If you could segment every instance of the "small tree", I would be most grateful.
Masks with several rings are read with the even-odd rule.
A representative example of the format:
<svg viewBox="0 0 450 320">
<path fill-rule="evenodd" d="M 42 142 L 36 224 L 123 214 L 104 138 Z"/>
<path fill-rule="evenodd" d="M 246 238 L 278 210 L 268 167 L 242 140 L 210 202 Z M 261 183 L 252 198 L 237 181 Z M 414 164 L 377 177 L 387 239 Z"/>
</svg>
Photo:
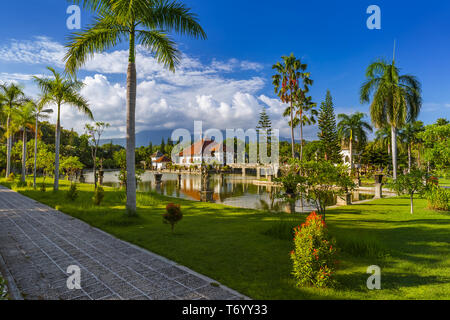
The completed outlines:
<svg viewBox="0 0 450 320">
<path fill-rule="evenodd" d="M 85 129 L 89 137 L 89 141 L 91 148 L 91 155 L 93 160 L 93 164 L 94 182 L 95 188 L 97 188 L 97 178 L 96 180 L 97 173 L 97 169 L 96 171 L 97 165 L 97 156 L 99 145 L 100 145 L 101 137 L 105 130 L 106 129 L 110 127 L 110 124 L 102 122 L 97 122 L 93 125 L 87 124 L 85 125 Z"/>
<path fill-rule="evenodd" d="M 70 181 L 76 174 L 76 172 L 83 169 L 83 164 L 80 162 L 78 157 L 69 157 L 65 158 L 61 158 L 61 164 L 60 168 L 67 176 Z"/>
<path fill-rule="evenodd" d="M 166 214 L 163 215 L 163 222 L 166 224 L 170 224 L 171 226 L 172 234 L 174 231 L 175 225 L 180 221 L 182 220 L 183 216 L 181 209 L 181 206 L 178 204 L 168 204 L 166 208 Z"/>
<path fill-rule="evenodd" d="M 326 208 L 329 204 L 330 200 L 348 193 L 357 188 L 344 165 L 334 165 L 328 161 L 313 161 L 303 163 L 300 165 L 300 169 L 303 177 L 304 177 L 302 189 L 304 190 L 306 198 L 310 201 L 314 202 L 319 213 L 322 214 L 325 220 Z"/>
<path fill-rule="evenodd" d="M 400 195 L 410 195 L 411 210 L 411 214 L 414 214 L 414 194 L 423 194 L 427 189 L 427 182 L 428 174 L 424 171 L 416 169 L 405 175 L 398 176 L 397 179 L 388 184 L 389 187 L 394 190 Z"/>
</svg>

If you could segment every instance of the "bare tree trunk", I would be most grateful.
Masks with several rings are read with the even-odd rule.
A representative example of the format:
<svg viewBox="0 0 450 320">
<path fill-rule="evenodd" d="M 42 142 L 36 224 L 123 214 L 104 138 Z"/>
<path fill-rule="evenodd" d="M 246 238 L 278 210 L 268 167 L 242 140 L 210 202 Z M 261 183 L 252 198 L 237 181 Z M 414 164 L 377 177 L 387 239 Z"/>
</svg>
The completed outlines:
<svg viewBox="0 0 450 320">
<path fill-rule="evenodd" d="M 27 143 L 26 145 L 27 139 L 26 129 L 24 126 L 23 131 L 23 138 L 22 157 L 22 174 L 21 181 L 24 182 L 26 181 L 26 159 L 27 147 Z"/>
<path fill-rule="evenodd" d="M 352 173 L 354 168 L 353 161 L 353 145 L 352 140 L 351 138 L 349 142 L 350 160 L 350 165 L 351 171 Z"/>
<path fill-rule="evenodd" d="M 303 161 L 303 143 L 304 145 L 303 138 L 303 113 L 301 113 L 300 118 L 300 126 L 301 140 L 301 144 L 300 157 L 300 161 Z"/>
<path fill-rule="evenodd" d="M 127 172 L 127 211 L 129 215 L 134 215 L 136 212 L 136 188 L 135 163 L 135 148 L 136 144 L 135 129 L 135 119 L 136 99 L 137 81 L 136 76 L 135 53 L 135 49 L 134 45 L 135 41 L 134 30 L 131 31 L 130 38 L 130 56 L 127 74 L 127 148 L 126 152 Z"/>
<path fill-rule="evenodd" d="M 412 195 L 410 196 L 411 210 L 411 214 L 414 214 L 414 195 Z"/>
<path fill-rule="evenodd" d="M 10 129 L 10 125 L 11 119 L 10 114 L 8 114 L 7 123 L 7 163 L 6 174 L 6 178 L 8 178 L 11 173 L 11 156 L 12 142 L 12 138 L 9 131 Z"/>
<path fill-rule="evenodd" d="M 39 121 L 38 123 L 39 115 L 40 114 L 36 114 L 36 118 L 35 133 L 35 137 L 34 154 L 34 158 L 33 177 L 33 185 L 34 189 L 36 189 L 36 185 L 37 167 L 37 147 L 38 133 L 38 129 Z"/>
<path fill-rule="evenodd" d="M 58 107 L 57 113 L 58 112 L 57 116 L 55 144 L 55 170 L 54 175 L 55 173 L 54 182 L 54 191 L 58 191 L 59 189 L 59 175 L 60 157 L 59 152 L 60 154 L 60 142 L 61 130 L 60 115 L 60 111 L 61 103 L 59 102 L 57 107 Z"/>
<path fill-rule="evenodd" d="M 411 144 L 408 144 L 408 173 L 411 173 L 412 165 L 412 151 Z"/>
<path fill-rule="evenodd" d="M 292 158 L 295 158 L 295 143 L 294 130 L 294 126 L 293 109 L 293 105 L 292 98 L 290 103 L 291 105 L 290 109 L 291 125 L 291 134 L 292 152 Z"/>
<path fill-rule="evenodd" d="M 392 152 L 393 170 L 393 179 L 396 180 L 397 178 L 397 130 L 393 125 L 391 129 L 392 133 Z"/>
</svg>

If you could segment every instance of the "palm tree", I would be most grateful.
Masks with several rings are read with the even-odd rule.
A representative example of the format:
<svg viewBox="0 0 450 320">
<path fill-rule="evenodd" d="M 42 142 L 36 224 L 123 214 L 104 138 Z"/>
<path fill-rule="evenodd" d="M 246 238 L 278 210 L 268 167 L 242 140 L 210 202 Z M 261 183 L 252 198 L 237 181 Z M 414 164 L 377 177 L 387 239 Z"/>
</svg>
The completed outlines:
<svg viewBox="0 0 450 320">
<path fill-rule="evenodd" d="M 391 133 L 392 133 L 390 128 L 388 127 L 384 127 L 376 131 L 375 136 L 375 141 L 378 145 L 378 146 L 382 148 L 386 148 L 389 156 L 391 155 L 392 148 L 391 147 L 391 140 L 392 142 Z"/>
<path fill-rule="evenodd" d="M 34 119 L 34 115 L 35 105 L 31 100 L 18 108 L 13 115 L 13 123 L 12 128 L 17 128 L 18 130 L 22 130 L 22 166 L 21 181 L 24 182 L 26 181 L 26 175 L 27 141 L 27 128 L 33 129 Z"/>
<path fill-rule="evenodd" d="M 399 134 L 401 141 L 406 144 L 408 152 L 408 172 L 411 173 L 412 167 L 412 149 L 414 145 L 418 145 L 421 141 L 418 136 L 419 133 L 424 131 L 424 124 L 420 120 L 415 122 L 411 122 L 407 123 L 403 130 Z M 419 154 L 420 156 L 420 149 Z"/>
<path fill-rule="evenodd" d="M 310 79 L 309 80 L 310 74 L 305 72 L 307 68 L 307 65 L 302 63 L 301 60 L 297 59 L 293 53 L 289 56 L 283 56 L 281 62 L 277 62 L 272 68 L 277 72 L 272 78 L 275 89 L 275 93 L 279 96 L 282 102 L 290 105 L 285 113 L 290 116 L 291 140 L 292 158 L 295 158 L 295 147 L 294 124 L 294 104 L 299 103 L 299 107 L 304 100 L 306 92 L 308 92 L 308 86 L 314 82 Z M 303 81 L 304 89 L 300 89 L 300 81 Z"/>
<path fill-rule="evenodd" d="M 98 14 L 93 25 L 81 32 L 74 33 L 68 46 L 69 51 L 66 56 L 66 71 L 73 74 L 95 53 L 103 52 L 115 46 L 120 42 L 129 41 L 129 61 L 127 75 L 127 186 L 127 210 L 131 215 L 136 212 L 135 142 L 135 124 L 136 90 L 137 83 L 136 74 L 136 57 L 135 52 L 136 44 L 139 44 L 153 53 L 158 62 L 173 71 L 179 63 L 180 53 L 177 49 L 173 40 L 166 33 L 172 31 L 195 38 L 206 39 L 206 35 L 199 23 L 197 17 L 184 5 L 176 1 L 131 0 L 76 0 L 74 4 L 81 4 Z"/>
<path fill-rule="evenodd" d="M 6 177 L 10 176 L 11 170 L 11 153 L 12 145 L 11 124 L 12 116 L 15 110 L 21 106 L 26 100 L 22 87 L 16 84 L 12 83 L 8 85 L 6 84 L 0 84 L 0 103 L 5 114 L 7 118 L 6 123 L 7 152 L 7 160 Z"/>
<path fill-rule="evenodd" d="M 301 142 L 300 147 L 300 160 L 303 160 L 303 151 L 304 145 L 303 130 L 305 126 L 312 125 L 316 123 L 316 117 L 320 114 L 315 108 L 317 107 L 317 103 L 312 102 L 312 97 L 308 96 L 300 102 L 297 103 L 297 111 L 294 116 L 294 128 L 300 126 L 300 138 Z M 289 107 L 283 115 L 287 117 L 290 111 Z"/>
<path fill-rule="evenodd" d="M 62 76 L 52 68 L 48 66 L 48 69 L 53 73 L 53 78 L 42 78 L 34 77 L 35 80 L 42 92 L 42 99 L 41 103 L 43 106 L 49 104 L 56 105 L 57 109 L 57 116 L 55 140 L 55 168 L 54 189 L 55 191 L 59 190 L 59 167 L 60 161 L 59 161 L 61 129 L 61 107 L 66 104 L 75 107 L 81 112 L 87 115 L 92 120 L 93 116 L 86 99 L 81 96 L 79 92 L 84 85 L 82 82 L 68 78 Z"/>
<path fill-rule="evenodd" d="M 39 125 L 39 119 L 42 118 L 48 118 L 48 114 L 53 113 L 53 109 L 44 109 L 44 105 L 45 101 L 44 99 L 40 99 L 39 103 L 36 104 L 35 102 L 31 101 L 34 105 L 35 128 L 35 135 L 34 156 L 33 177 L 33 186 L 35 190 L 36 188 L 37 166 L 38 141 Z"/>
<path fill-rule="evenodd" d="M 368 138 L 367 136 L 367 132 L 373 132 L 373 130 L 369 123 L 363 120 L 367 116 L 363 113 L 358 112 L 351 115 L 343 114 L 339 114 L 338 117 L 339 122 L 337 127 L 338 129 L 338 134 L 340 139 L 348 144 L 350 151 L 350 158 L 351 170 L 355 169 L 354 168 L 353 157 L 353 150 L 354 142 L 356 142 L 359 149 L 361 149 L 364 144 L 367 143 Z"/>
<path fill-rule="evenodd" d="M 369 103 L 373 92 L 373 98 L 370 110 L 372 121 L 377 128 L 382 128 L 388 125 L 391 127 L 393 170 L 393 178 L 397 179 L 397 133 L 407 122 L 416 120 L 420 112 L 422 103 L 420 82 L 413 75 L 400 75 L 400 71 L 395 65 L 395 58 L 393 63 L 389 64 L 384 61 L 380 60 L 373 63 L 369 66 L 366 73 L 367 81 L 362 85 L 360 95 L 362 103 Z"/>
</svg>

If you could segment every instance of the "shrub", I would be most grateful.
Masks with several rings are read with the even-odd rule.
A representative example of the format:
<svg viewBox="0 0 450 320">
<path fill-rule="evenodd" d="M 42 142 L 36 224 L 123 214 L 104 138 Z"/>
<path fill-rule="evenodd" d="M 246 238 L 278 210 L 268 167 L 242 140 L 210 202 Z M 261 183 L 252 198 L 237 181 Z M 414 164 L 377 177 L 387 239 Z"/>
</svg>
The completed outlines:
<svg viewBox="0 0 450 320">
<path fill-rule="evenodd" d="M 101 186 L 97 187 L 94 193 L 93 201 L 96 206 L 100 206 L 104 198 L 105 194 L 104 195 L 104 190 Z"/>
<path fill-rule="evenodd" d="M 297 285 L 301 287 L 306 286 L 313 286 L 319 288 L 332 287 L 336 284 L 334 277 L 337 262 L 335 258 L 337 251 L 335 241 L 330 239 L 327 228 L 322 216 L 318 215 L 314 212 L 307 218 L 305 223 L 294 229 L 295 233 L 294 242 L 295 248 L 291 253 L 291 258 L 293 262 L 293 274 L 297 282 Z"/>
<path fill-rule="evenodd" d="M 172 232 L 174 232 L 175 225 L 180 221 L 182 220 L 183 216 L 180 205 L 172 204 L 168 204 L 166 208 L 166 214 L 163 215 L 163 222 L 166 224 L 170 224 L 171 226 Z"/>
<path fill-rule="evenodd" d="M 8 176 L 7 181 L 8 182 L 13 182 L 15 180 L 15 176 L 14 173 L 12 173 Z"/>
<path fill-rule="evenodd" d="M 450 210 L 450 204 L 449 206 L 450 198 L 450 191 L 446 189 L 438 187 L 439 186 L 432 186 L 428 192 L 426 193 L 426 197 L 428 201 L 428 207 L 433 210 L 437 210 L 448 211 Z"/>
<path fill-rule="evenodd" d="M 42 192 L 46 192 L 46 186 L 45 182 L 44 182 L 40 184 L 40 191 Z"/>
<path fill-rule="evenodd" d="M 18 183 L 17 181 L 16 188 L 25 188 L 27 187 L 27 183 L 24 181 L 19 181 Z"/>
<path fill-rule="evenodd" d="M 71 201 L 75 201 L 78 197 L 78 188 L 76 183 L 72 183 L 66 195 L 69 200 Z"/>
</svg>

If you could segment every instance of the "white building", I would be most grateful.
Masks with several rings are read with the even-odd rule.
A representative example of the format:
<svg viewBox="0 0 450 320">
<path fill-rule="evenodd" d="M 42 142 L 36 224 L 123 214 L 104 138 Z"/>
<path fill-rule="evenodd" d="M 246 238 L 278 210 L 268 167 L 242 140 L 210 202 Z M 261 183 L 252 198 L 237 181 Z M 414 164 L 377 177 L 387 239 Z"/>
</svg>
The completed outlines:
<svg viewBox="0 0 450 320">
<path fill-rule="evenodd" d="M 189 147 L 180 152 L 175 160 L 177 165 L 186 166 L 196 165 L 197 166 L 201 165 L 204 161 L 207 164 L 213 165 L 215 164 L 224 165 L 234 163 L 234 156 L 233 152 L 229 152 L 224 144 L 222 143 L 219 144 L 212 140 L 204 139 L 193 144 Z"/>
</svg>

